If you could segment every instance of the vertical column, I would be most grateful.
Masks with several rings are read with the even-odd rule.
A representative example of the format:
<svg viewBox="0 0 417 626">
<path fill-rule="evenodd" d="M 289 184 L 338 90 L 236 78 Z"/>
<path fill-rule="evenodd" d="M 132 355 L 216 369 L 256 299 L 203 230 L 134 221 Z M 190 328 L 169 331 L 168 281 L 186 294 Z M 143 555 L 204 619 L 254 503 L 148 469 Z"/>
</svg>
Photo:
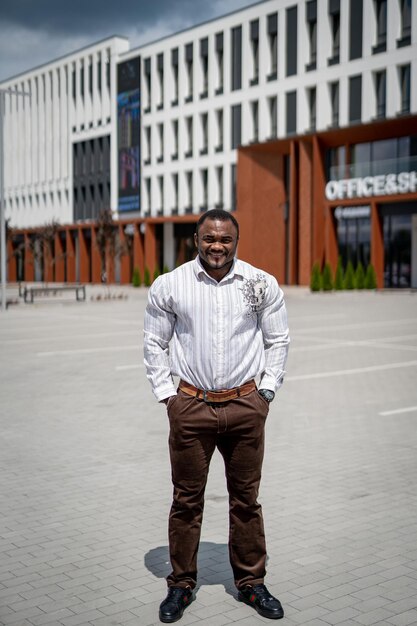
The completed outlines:
<svg viewBox="0 0 417 626">
<path fill-rule="evenodd" d="M 76 281 L 76 255 L 74 238 L 72 232 L 68 229 L 66 232 L 66 259 L 65 257 L 66 264 L 66 268 L 67 280 L 70 284 Z"/>
<path fill-rule="evenodd" d="M 16 257 L 14 253 L 14 247 L 12 241 L 9 239 L 7 242 L 7 268 L 6 275 L 9 282 L 16 282 L 17 276 L 17 261 Z"/>
<path fill-rule="evenodd" d="M 42 253 L 43 251 L 44 267 L 44 278 L 43 276 L 45 282 L 50 282 L 54 280 L 53 263 L 53 251 L 49 249 L 49 246 L 44 242 Z"/>
<path fill-rule="evenodd" d="M 379 213 L 377 204 L 373 199 L 371 202 L 371 262 L 375 269 L 378 288 L 384 288 L 384 251 L 383 228 L 383 221 Z"/>
<path fill-rule="evenodd" d="M 156 237 L 156 229 L 155 224 L 151 224 L 146 222 L 145 239 L 145 268 L 149 269 L 151 276 L 152 276 L 155 270 L 157 262 Z"/>
<path fill-rule="evenodd" d="M 55 245 L 55 282 L 64 282 L 65 278 L 65 253 L 63 243 L 61 236 L 62 231 L 56 233 L 54 245 Z"/>
<path fill-rule="evenodd" d="M 90 282 L 90 270 L 89 272 L 90 263 L 85 230 L 83 227 L 78 228 L 79 244 L 80 282 Z"/>
<path fill-rule="evenodd" d="M 300 141 L 299 144 L 299 221 L 298 219 L 299 241 L 303 243 L 299 248 L 299 267 L 298 280 L 300 285 L 308 285 L 310 280 L 310 276 L 312 264 L 311 251 L 312 253 L 312 147 L 310 142 Z"/>
<path fill-rule="evenodd" d="M 133 247 L 133 266 L 139 268 L 140 275 L 143 282 L 145 262 L 144 253 L 144 243 L 142 234 L 140 231 L 141 224 L 134 224 Z"/>
<path fill-rule="evenodd" d="M 24 233 L 25 255 L 24 278 L 25 282 L 33 282 L 35 273 L 34 272 L 34 258 L 30 238 L 28 233 Z"/>
<path fill-rule="evenodd" d="M 298 170 L 297 163 L 297 145 L 295 141 L 291 141 L 290 148 L 290 178 L 289 201 L 289 225 L 287 247 L 288 245 L 288 278 L 289 284 L 297 284 L 298 280 L 298 204 L 297 181 L 297 174 Z"/>
<path fill-rule="evenodd" d="M 91 233 L 91 248 L 92 272 L 91 281 L 94 283 L 101 283 L 101 260 L 99 250 L 97 244 L 97 239 L 96 234 L 97 236 L 96 228 L 92 226 Z"/>
<path fill-rule="evenodd" d="M 125 232 L 125 224 L 119 224 L 118 232 L 119 238 L 119 243 L 121 252 L 120 261 L 120 284 L 129 284 L 132 278 L 131 261 L 131 252 L 129 249 L 128 241 L 128 237 Z"/>
<path fill-rule="evenodd" d="M 325 181 L 324 160 L 319 142 L 316 135 L 313 139 L 312 185 L 313 189 L 312 216 L 312 229 L 313 233 L 312 246 L 312 263 L 319 262 L 322 266 L 324 259 L 324 252 L 325 248 L 324 239 L 325 226 L 324 213 L 324 209 L 323 205 L 325 196 Z"/>
<path fill-rule="evenodd" d="M 338 242 L 336 221 L 332 207 L 326 206 L 325 209 L 325 258 L 330 264 L 334 275 L 336 271 L 338 259 Z"/>
</svg>

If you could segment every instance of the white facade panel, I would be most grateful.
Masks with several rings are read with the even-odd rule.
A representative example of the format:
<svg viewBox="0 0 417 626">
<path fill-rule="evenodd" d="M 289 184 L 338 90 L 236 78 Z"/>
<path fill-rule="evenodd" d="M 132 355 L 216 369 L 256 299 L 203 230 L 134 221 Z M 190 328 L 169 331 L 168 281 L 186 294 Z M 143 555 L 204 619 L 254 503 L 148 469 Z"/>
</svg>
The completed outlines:
<svg viewBox="0 0 417 626">
<path fill-rule="evenodd" d="M 268 0 L 130 51 L 127 41 L 114 37 L 0 85 L 32 91 L 31 103 L 7 102 L 5 175 L 7 212 L 14 226 L 32 226 L 53 219 L 63 222 L 72 221 L 73 194 L 72 151 L 74 143 L 107 134 L 111 134 L 111 208 L 116 209 L 118 201 L 118 162 L 116 126 L 117 104 L 116 63 L 141 55 L 141 215 L 181 215 L 221 206 L 232 209 L 233 192 L 232 177 L 238 151 L 232 144 L 232 106 L 241 105 L 241 145 L 283 138 L 290 134 L 287 125 L 292 112 L 287 110 L 287 93 L 296 92 L 296 134 L 327 130 L 330 126 L 372 122 L 378 115 L 377 79 L 381 72 L 386 72 L 385 116 L 395 118 L 404 110 L 404 67 L 410 66 L 410 97 L 408 113 L 417 113 L 417 5 L 412 1 L 411 45 L 398 44 L 403 34 L 400 0 L 387 1 L 386 50 L 377 52 L 377 19 L 374 0 L 363 0 L 362 56 L 350 61 L 351 0 L 340 0 L 340 16 L 335 20 L 329 13 L 329 0 L 316 0 L 316 68 L 312 68 L 314 42 L 306 12 L 313 5 L 305 0 Z M 287 77 L 287 9 L 297 6 L 297 74 Z M 232 90 L 232 67 L 233 31 L 241 27 L 241 88 Z M 361 75 L 360 120 L 350 121 L 350 78 Z M 277 13 L 276 78 L 270 76 L 274 71 L 274 39 L 269 31 L 270 19 Z M 258 45 L 254 45 L 251 37 L 253 21 L 258 21 Z M 186 59 L 186 49 L 191 44 L 193 49 L 192 66 Z M 338 85 L 338 107 L 332 98 L 332 85 Z M 202 53 L 202 42 L 208 38 L 207 62 Z M 150 85 L 145 75 L 145 64 L 150 59 Z M 220 33 L 223 38 L 222 54 L 215 43 Z M 178 50 L 177 71 L 172 62 L 173 50 Z M 163 73 L 158 65 L 158 57 L 163 58 Z M 340 39 L 332 39 L 335 31 Z"/>
</svg>

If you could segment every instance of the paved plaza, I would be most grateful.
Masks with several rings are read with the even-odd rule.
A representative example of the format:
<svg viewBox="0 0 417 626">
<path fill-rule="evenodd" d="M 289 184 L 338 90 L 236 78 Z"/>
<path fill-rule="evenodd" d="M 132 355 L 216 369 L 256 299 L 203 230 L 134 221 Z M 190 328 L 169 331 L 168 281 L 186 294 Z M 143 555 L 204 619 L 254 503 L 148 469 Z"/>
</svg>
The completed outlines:
<svg viewBox="0 0 417 626">
<path fill-rule="evenodd" d="M 142 362 L 142 328 L 147 289 L 120 289 L 129 298 L 92 302 L 93 288 L 88 288 L 86 303 L 75 303 L 75 297 L 40 299 L 38 304 L 12 306 L 0 316 L 0 624 L 6 626 L 158 625 L 158 607 L 165 594 L 165 577 L 169 571 L 167 544 L 167 521 L 171 492 L 167 445 L 168 423 L 164 406 L 154 402 Z M 286 613 L 282 626 L 374 625 L 399 626 L 417 624 L 417 294 L 408 292 L 310 294 L 305 288 L 287 288 L 286 293 L 292 342 L 285 383 L 271 407 L 266 426 L 267 445 L 260 499 L 263 505 L 268 549 L 268 588 L 281 599 Z M 186 611 L 180 625 L 253 626 L 270 622 L 237 601 L 228 559 L 227 496 L 221 457 L 214 455 L 206 495 L 205 517 L 199 555 L 199 584 L 195 601 Z"/>
</svg>

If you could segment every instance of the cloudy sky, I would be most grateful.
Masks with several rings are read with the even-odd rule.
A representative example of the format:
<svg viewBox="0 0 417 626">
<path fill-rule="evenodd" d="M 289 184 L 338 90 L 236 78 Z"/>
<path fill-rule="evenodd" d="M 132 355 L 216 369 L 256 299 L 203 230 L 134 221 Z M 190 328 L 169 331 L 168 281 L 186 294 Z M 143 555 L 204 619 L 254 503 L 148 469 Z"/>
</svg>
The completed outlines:
<svg viewBox="0 0 417 626">
<path fill-rule="evenodd" d="M 128 37 L 134 47 L 254 3 L 256 0 L 74 0 L 70 2 L 61 0 L 0 0 L 0 80 L 13 76 L 111 35 L 116 34 Z"/>
</svg>

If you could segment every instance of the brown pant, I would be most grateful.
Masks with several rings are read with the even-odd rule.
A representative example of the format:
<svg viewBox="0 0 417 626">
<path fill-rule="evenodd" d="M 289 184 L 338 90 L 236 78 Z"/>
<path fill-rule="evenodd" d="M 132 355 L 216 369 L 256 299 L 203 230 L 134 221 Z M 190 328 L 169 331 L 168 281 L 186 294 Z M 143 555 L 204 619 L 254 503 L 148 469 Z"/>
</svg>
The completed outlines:
<svg viewBox="0 0 417 626">
<path fill-rule="evenodd" d="M 169 518 L 169 543 L 172 572 L 167 578 L 168 586 L 195 587 L 197 578 L 197 554 L 200 537 L 204 503 L 204 495 L 211 458 L 216 446 L 223 456 L 229 497 L 229 553 L 236 586 L 241 588 L 248 584 L 262 584 L 265 573 L 266 549 L 261 505 L 257 502 L 264 451 L 264 427 L 269 406 L 256 390 L 246 396 L 220 404 L 207 404 L 180 391 L 168 404 L 170 427 L 169 445 L 173 486 L 173 501 Z"/>
</svg>

